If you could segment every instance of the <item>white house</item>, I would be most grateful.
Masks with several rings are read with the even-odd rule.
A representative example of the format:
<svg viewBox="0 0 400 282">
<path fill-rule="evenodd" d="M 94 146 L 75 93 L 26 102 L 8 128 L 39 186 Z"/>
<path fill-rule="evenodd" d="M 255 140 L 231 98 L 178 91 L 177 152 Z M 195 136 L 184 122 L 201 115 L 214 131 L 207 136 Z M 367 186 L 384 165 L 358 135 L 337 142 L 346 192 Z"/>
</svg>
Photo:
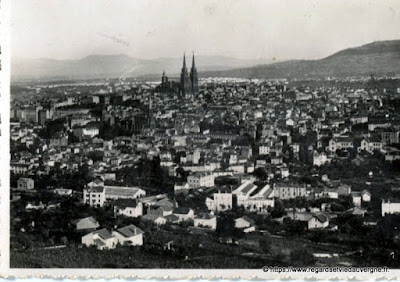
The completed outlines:
<svg viewBox="0 0 400 282">
<path fill-rule="evenodd" d="M 19 178 L 17 182 L 17 185 L 19 189 L 34 189 L 34 180 L 30 178 Z"/>
<path fill-rule="evenodd" d="M 143 245 L 143 231 L 137 227 L 131 224 L 127 226 L 120 228 L 113 232 L 113 234 L 117 239 L 119 244 L 124 245 L 135 246 L 139 246 Z"/>
<path fill-rule="evenodd" d="M 298 212 L 294 210 L 287 212 L 287 216 L 293 220 L 295 220 L 307 223 L 307 228 L 309 229 L 313 229 L 324 228 L 328 226 L 329 226 L 329 218 L 326 214 L 319 212 L 320 213 L 302 212 Z"/>
<path fill-rule="evenodd" d="M 88 183 L 83 192 L 83 202 L 93 207 L 103 207 L 106 201 L 107 200 L 130 199 L 136 199 L 144 196 L 147 194 L 144 190 L 137 187 L 132 187 L 110 186 L 104 186 L 104 182 L 100 180 L 96 179 L 95 181 Z"/>
<path fill-rule="evenodd" d="M 190 186 L 187 182 L 176 182 L 174 185 L 174 190 L 175 194 L 178 193 L 183 193 L 189 191 L 191 187 Z"/>
<path fill-rule="evenodd" d="M 276 196 L 281 199 L 290 199 L 300 197 L 305 197 L 307 192 L 305 186 L 303 185 L 292 183 L 280 182 L 276 184 L 275 189 L 275 196 Z"/>
<path fill-rule="evenodd" d="M 286 119 L 286 125 L 289 126 L 294 126 L 295 122 L 293 119 L 289 118 L 290 119 Z"/>
<path fill-rule="evenodd" d="M 313 153 L 313 165 L 316 166 L 321 166 L 327 163 L 329 163 L 330 160 L 328 158 L 325 152 L 317 153 L 319 152 L 315 151 Z"/>
<path fill-rule="evenodd" d="M 329 225 L 329 217 L 326 215 L 322 213 L 321 213 L 313 215 L 307 222 L 308 226 L 308 229 L 312 229 L 325 228 Z"/>
<path fill-rule="evenodd" d="M 93 138 L 94 137 L 98 135 L 99 135 L 99 128 L 97 126 L 93 126 L 89 125 L 85 127 L 84 126 L 82 134 L 85 136 L 89 136 Z"/>
<path fill-rule="evenodd" d="M 288 178 L 290 175 L 289 168 L 285 167 L 281 168 L 281 177 L 284 178 Z"/>
<path fill-rule="evenodd" d="M 89 125 L 85 127 L 74 128 L 73 134 L 79 138 L 86 137 L 90 137 L 92 138 L 98 135 L 99 135 L 99 129 L 97 126 Z"/>
<path fill-rule="evenodd" d="M 206 205 L 209 210 L 216 211 L 218 212 L 232 209 L 232 202 L 233 196 L 232 198 L 232 193 L 222 193 L 219 191 L 218 193 L 214 193 L 213 195 L 213 199 L 207 198 L 206 199 Z"/>
<path fill-rule="evenodd" d="M 92 207 L 103 207 L 106 200 L 105 191 L 104 187 L 100 186 L 94 186 L 90 187 L 84 188 L 83 193 L 83 201 L 84 203 L 89 205 Z"/>
<path fill-rule="evenodd" d="M 384 200 L 383 199 L 381 204 L 382 216 L 383 217 L 387 214 L 399 214 L 400 212 L 400 201 L 396 199 L 389 199 L 386 201 Z"/>
<path fill-rule="evenodd" d="M 73 190 L 71 189 L 60 188 L 56 188 L 55 190 L 54 188 L 54 193 L 55 193 L 61 196 L 71 196 L 73 194 Z"/>
<path fill-rule="evenodd" d="M 90 233 L 83 236 L 81 240 L 82 240 L 82 244 L 89 246 L 95 245 L 97 248 L 101 250 L 106 249 L 111 249 L 115 248 L 119 240 L 106 229 L 105 228 L 100 230 L 94 231 Z"/>
<path fill-rule="evenodd" d="M 368 190 L 363 190 L 361 193 L 362 201 L 365 202 L 370 202 L 371 200 L 371 196 L 370 192 L 366 191 Z"/>
<path fill-rule="evenodd" d="M 165 216 L 173 214 L 173 212 L 174 208 L 170 206 L 164 206 L 152 205 L 154 206 L 150 206 L 147 211 L 147 214 L 149 214 L 161 216 Z"/>
<path fill-rule="evenodd" d="M 187 183 L 189 184 L 190 188 L 209 187 L 213 187 L 214 185 L 214 175 L 210 172 L 197 172 L 187 177 Z"/>
<path fill-rule="evenodd" d="M 262 145 L 260 145 L 259 148 L 259 155 L 269 155 L 270 151 L 270 145 L 266 144 Z"/>
<path fill-rule="evenodd" d="M 359 151 L 363 150 L 368 152 L 372 154 L 374 151 L 378 151 L 382 150 L 383 143 L 382 142 L 382 141 L 377 138 L 371 137 L 373 138 L 365 138 L 362 140 L 361 141 L 361 146 L 359 147 Z"/>
<path fill-rule="evenodd" d="M 350 185 L 344 184 L 338 187 L 338 195 L 341 195 L 346 196 L 350 194 L 351 194 L 351 187 L 349 186 Z"/>
<path fill-rule="evenodd" d="M 352 139 L 347 137 L 339 137 L 335 138 L 332 138 L 329 142 L 329 147 L 328 147 L 331 152 L 334 152 L 339 149 L 340 150 L 344 150 L 349 149 L 354 147 Z"/>
<path fill-rule="evenodd" d="M 361 192 L 351 192 L 352 200 L 353 200 L 353 204 L 356 206 L 361 206 Z"/>
<path fill-rule="evenodd" d="M 91 217 L 81 218 L 83 219 L 72 220 L 71 223 L 75 226 L 76 230 L 88 230 L 92 229 L 94 230 L 101 226 L 100 225 L 94 218 L 90 216 Z"/>
<path fill-rule="evenodd" d="M 197 227 L 204 228 L 208 228 L 212 230 L 216 230 L 217 224 L 216 216 L 212 214 L 206 213 L 204 213 L 199 215 L 194 218 L 194 226 Z"/>
<path fill-rule="evenodd" d="M 359 147 L 359 151 L 364 150 L 370 153 L 372 153 L 375 151 L 379 151 L 382 149 L 383 143 L 377 138 L 363 138 L 361 142 L 361 146 Z"/>
<path fill-rule="evenodd" d="M 45 207 L 43 203 L 41 202 L 28 202 L 25 208 L 27 210 L 37 210 L 44 209 Z"/>
<path fill-rule="evenodd" d="M 255 230 L 255 221 L 246 216 L 244 216 L 236 219 L 235 220 L 235 228 L 242 229 L 244 233 L 254 232 Z"/>
<path fill-rule="evenodd" d="M 157 225 L 163 225 L 167 223 L 167 219 L 163 216 L 162 216 L 155 214 L 147 214 L 143 216 L 142 215 L 141 220 L 143 220 L 150 221 Z"/>
<path fill-rule="evenodd" d="M 325 198 L 338 199 L 339 194 L 338 193 L 337 189 L 324 189 L 323 191 L 319 193 L 317 192 L 315 193 L 315 197 L 318 198 Z"/>
<path fill-rule="evenodd" d="M 272 198 L 263 198 L 265 197 L 251 198 L 243 199 L 243 196 L 238 196 L 238 204 L 239 206 L 243 206 L 247 211 L 254 212 L 264 213 L 267 212 L 269 207 L 273 208 L 274 206 L 275 200 Z"/>
<path fill-rule="evenodd" d="M 178 207 L 173 210 L 173 214 L 178 217 L 178 221 L 180 222 L 182 221 L 193 220 L 194 218 L 194 212 L 192 209 L 185 207 Z"/>
<path fill-rule="evenodd" d="M 130 199 L 120 199 L 114 202 L 114 214 L 115 216 L 122 215 L 128 217 L 139 217 L 143 215 L 143 203 Z"/>
</svg>

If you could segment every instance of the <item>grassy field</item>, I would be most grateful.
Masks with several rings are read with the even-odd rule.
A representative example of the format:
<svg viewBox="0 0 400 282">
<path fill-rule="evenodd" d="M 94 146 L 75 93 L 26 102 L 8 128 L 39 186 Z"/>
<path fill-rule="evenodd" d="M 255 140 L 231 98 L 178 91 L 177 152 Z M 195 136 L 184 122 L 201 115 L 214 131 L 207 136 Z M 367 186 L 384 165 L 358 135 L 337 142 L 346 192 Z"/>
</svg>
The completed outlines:
<svg viewBox="0 0 400 282">
<path fill-rule="evenodd" d="M 166 252 L 152 253 L 145 253 L 137 250 L 129 249 L 123 250 L 119 249 L 104 251 L 82 248 L 72 248 L 68 249 L 49 250 L 31 251 L 19 251 L 11 253 L 10 266 L 13 268 L 260 268 L 270 261 L 258 258 L 250 258 L 238 255 L 231 255 L 233 256 L 214 254 L 216 255 L 207 255 L 188 258 L 183 257 Z"/>
<path fill-rule="evenodd" d="M 241 240 L 239 246 L 222 244 L 214 242 L 203 244 L 198 248 L 190 248 L 182 250 L 169 251 L 145 247 L 120 247 L 116 249 L 100 251 L 94 248 L 71 246 L 62 249 L 42 250 L 11 251 L 10 265 L 14 268 L 240 268 L 259 269 L 266 265 L 291 265 L 290 252 L 295 249 L 301 248 L 313 253 L 337 253 L 342 255 L 349 249 L 336 245 L 322 245 L 298 238 L 269 237 L 270 252 L 262 252 L 258 242 L 265 235 L 259 234 L 252 234 Z M 348 263 L 354 265 L 353 261 L 344 257 L 339 258 L 323 258 L 316 261 L 316 265 L 342 265 Z"/>
</svg>

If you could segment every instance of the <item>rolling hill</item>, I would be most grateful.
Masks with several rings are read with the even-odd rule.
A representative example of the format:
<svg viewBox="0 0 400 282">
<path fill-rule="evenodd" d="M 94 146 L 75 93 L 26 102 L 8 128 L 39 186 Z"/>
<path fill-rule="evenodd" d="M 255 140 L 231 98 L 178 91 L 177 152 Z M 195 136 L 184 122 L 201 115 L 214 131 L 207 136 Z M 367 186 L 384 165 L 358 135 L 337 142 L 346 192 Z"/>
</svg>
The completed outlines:
<svg viewBox="0 0 400 282">
<path fill-rule="evenodd" d="M 345 49 L 325 58 L 317 60 L 294 60 L 272 63 L 272 60 L 263 59 L 245 60 L 222 56 L 196 56 L 196 65 L 201 77 L 217 76 L 222 77 L 261 78 L 308 78 L 332 76 L 341 77 L 346 76 L 400 74 L 400 39 L 391 41 L 380 41 L 354 48 Z M 13 59 L 11 63 L 12 80 L 25 79 L 70 79 L 132 77 L 160 77 L 164 69 L 169 77 L 178 77 L 182 64 L 182 58 L 161 58 L 148 60 L 134 58 L 123 54 L 119 55 L 92 55 L 76 60 L 28 59 Z M 191 56 L 187 57 L 187 66 L 191 67 Z"/>
<path fill-rule="evenodd" d="M 182 65 L 182 58 L 162 58 L 147 60 L 134 58 L 121 54 L 119 55 L 91 55 L 81 59 L 75 60 L 32 59 L 13 59 L 11 63 L 11 72 L 13 80 L 24 79 L 70 79 L 79 78 L 83 79 L 88 78 L 103 78 L 153 76 L 160 77 L 164 69 L 169 76 L 178 76 Z M 196 67 L 201 71 L 222 70 L 253 66 L 261 62 L 265 63 L 272 62 L 264 59 L 260 60 L 245 60 L 222 56 L 196 56 Z M 187 56 L 187 66 L 191 67 L 191 56 Z"/>
<path fill-rule="evenodd" d="M 295 60 L 265 65 L 260 65 L 247 68 L 239 68 L 226 71 L 220 71 L 204 72 L 200 74 L 204 76 L 236 77 L 247 78 L 294 78 L 321 77 L 334 76 L 339 77 L 350 76 L 371 75 L 400 74 L 400 40 L 395 40 L 391 41 L 380 41 L 361 46 L 362 47 L 351 48 L 340 51 L 328 57 L 318 60 Z"/>
</svg>

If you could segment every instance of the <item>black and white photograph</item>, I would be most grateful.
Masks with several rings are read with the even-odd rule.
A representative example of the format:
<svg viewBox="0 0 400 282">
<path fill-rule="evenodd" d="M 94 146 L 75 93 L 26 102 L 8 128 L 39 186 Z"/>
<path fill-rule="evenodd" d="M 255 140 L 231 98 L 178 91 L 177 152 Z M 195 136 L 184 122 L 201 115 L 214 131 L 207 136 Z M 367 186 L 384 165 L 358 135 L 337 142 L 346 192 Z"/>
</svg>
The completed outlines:
<svg viewBox="0 0 400 282">
<path fill-rule="evenodd" d="M 1 122 L 9 124 L 6 135 L 10 147 L 0 160 L 8 179 L 1 179 L 2 220 L 8 222 L 1 256 L 10 273 L 45 274 L 63 269 L 94 270 L 95 275 L 119 275 L 120 271 L 150 271 L 199 270 L 201 275 L 225 271 L 227 277 L 241 277 L 239 269 L 254 276 L 296 277 L 297 272 L 311 276 L 341 274 L 354 278 L 358 275 L 388 277 L 400 268 L 400 1 L 392 0 L 299 0 L 222 0 L 150 0 L 13 0 L 8 2 L 9 20 L 10 96 Z"/>
</svg>

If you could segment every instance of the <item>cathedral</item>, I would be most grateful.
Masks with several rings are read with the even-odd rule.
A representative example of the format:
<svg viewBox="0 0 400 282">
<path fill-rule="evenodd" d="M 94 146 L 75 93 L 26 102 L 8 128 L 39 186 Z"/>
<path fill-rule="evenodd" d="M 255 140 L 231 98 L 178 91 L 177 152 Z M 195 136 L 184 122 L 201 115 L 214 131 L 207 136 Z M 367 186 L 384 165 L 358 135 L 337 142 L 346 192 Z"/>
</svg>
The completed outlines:
<svg viewBox="0 0 400 282">
<path fill-rule="evenodd" d="M 167 76 L 165 76 L 165 72 L 163 73 L 162 80 L 160 87 L 161 92 L 169 92 L 173 90 L 179 93 L 180 97 L 187 99 L 192 99 L 193 95 L 199 93 L 198 76 L 197 70 L 195 64 L 195 58 L 194 53 L 192 59 L 192 66 L 189 74 L 186 64 L 186 59 L 184 53 L 183 60 L 183 64 L 180 76 L 179 85 L 174 84 L 172 81 L 169 81 Z"/>
<path fill-rule="evenodd" d="M 197 70 L 195 66 L 195 58 L 193 53 L 192 64 L 192 66 L 189 74 L 187 69 L 186 66 L 186 62 L 185 55 L 184 53 L 183 61 L 183 65 L 181 70 L 180 83 L 180 90 L 181 96 L 186 98 L 189 99 L 191 98 L 193 94 L 197 94 L 199 89 L 198 84 L 198 75 Z"/>
</svg>

